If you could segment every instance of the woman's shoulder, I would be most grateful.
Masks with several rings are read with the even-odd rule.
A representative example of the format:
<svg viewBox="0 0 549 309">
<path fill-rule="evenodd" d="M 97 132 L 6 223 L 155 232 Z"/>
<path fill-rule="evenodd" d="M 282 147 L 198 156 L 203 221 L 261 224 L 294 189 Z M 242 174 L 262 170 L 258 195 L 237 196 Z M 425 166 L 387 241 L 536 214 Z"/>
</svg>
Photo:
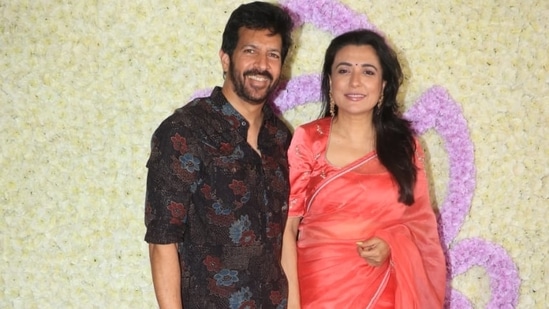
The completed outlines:
<svg viewBox="0 0 549 309">
<path fill-rule="evenodd" d="M 304 131 L 310 134 L 315 132 L 321 134 L 328 134 L 331 122 L 331 118 L 329 117 L 324 117 L 326 118 L 321 118 L 301 125 L 296 128 L 296 132 L 298 130 Z"/>
<path fill-rule="evenodd" d="M 306 147 L 319 148 L 317 147 L 324 148 L 327 141 L 330 129 L 331 118 L 322 118 L 299 126 L 295 129 L 292 140 L 292 145 L 309 145 Z M 317 149 L 318 152 L 321 149 Z"/>
<path fill-rule="evenodd" d="M 417 166 L 421 168 L 423 168 L 424 163 L 425 159 L 425 153 L 423 147 L 422 142 L 418 136 L 414 135 L 413 137 L 415 145 L 414 160 Z"/>
</svg>

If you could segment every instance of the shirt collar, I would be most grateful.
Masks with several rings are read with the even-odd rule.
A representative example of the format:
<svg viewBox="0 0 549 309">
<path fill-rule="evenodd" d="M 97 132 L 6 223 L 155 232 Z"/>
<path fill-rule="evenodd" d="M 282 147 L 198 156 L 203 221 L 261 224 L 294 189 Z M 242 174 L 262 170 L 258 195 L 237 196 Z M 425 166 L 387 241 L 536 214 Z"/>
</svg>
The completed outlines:
<svg viewBox="0 0 549 309">
<path fill-rule="evenodd" d="M 241 124 L 243 120 L 247 125 L 247 120 L 230 104 L 222 92 L 222 88 L 218 86 L 215 86 L 210 96 L 213 104 L 216 110 L 221 113 L 227 116 L 236 116 Z M 275 115 L 270 101 L 267 101 L 267 103 L 263 105 L 262 111 L 263 113 L 263 122 L 265 123 L 271 120 Z"/>
</svg>

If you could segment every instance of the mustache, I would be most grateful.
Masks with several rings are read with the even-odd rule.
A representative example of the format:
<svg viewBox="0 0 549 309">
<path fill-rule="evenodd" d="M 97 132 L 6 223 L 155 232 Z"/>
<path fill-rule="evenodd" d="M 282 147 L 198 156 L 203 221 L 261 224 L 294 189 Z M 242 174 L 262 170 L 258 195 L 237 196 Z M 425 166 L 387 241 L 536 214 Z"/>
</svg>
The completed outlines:
<svg viewBox="0 0 549 309">
<path fill-rule="evenodd" d="M 252 70 L 245 71 L 243 75 L 246 77 L 246 76 L 253 75 L 259 75 L 264 76 L 271 80 L 271 81 L 273 80 L 273 76 L 267 71 L 261 71 L 256 69 L 252 69 Z"/>
</svg>

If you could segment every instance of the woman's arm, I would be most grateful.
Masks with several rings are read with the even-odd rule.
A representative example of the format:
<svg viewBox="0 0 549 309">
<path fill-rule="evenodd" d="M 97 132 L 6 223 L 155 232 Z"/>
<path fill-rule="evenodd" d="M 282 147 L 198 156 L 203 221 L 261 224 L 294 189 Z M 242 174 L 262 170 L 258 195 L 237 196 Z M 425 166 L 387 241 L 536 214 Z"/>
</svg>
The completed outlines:
<svg viewBox="0 0 549 309">
<path fill-rule="evenodd" d="M 282 261 L 281 259 L 282 266 L 287 278 L 289 287 L 288 304 L 288 309 L 300 309 L 300 296 L 297 269 L 297 248 L 296 244 L 297 240 L 298 228 L 301 218 L 302 217 L 288 217 L 283 235 L 282 254 Z"/>
</svg>

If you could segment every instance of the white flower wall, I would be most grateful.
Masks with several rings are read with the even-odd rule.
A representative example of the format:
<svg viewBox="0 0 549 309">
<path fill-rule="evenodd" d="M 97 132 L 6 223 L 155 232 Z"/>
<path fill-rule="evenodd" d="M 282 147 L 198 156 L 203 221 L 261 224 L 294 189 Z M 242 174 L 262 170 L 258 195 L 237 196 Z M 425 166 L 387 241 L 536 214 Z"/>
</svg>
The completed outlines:
<svg viewBox="0 0 549 309">
<path fill-rule="evenodd" d="M 223 82 L 218 55 L 222 30 L 230 12 L 243 1 L 53 1 L 0 1 L 0 204 L 1 208 L 0 233 L 2 240 L 0 308 L 156 308 L 144 235 L 143 204 L 150 137 L 157 124 L 199 91 Z M 456 107 L 450 115 L 461 116 L 426 127 L 422 137 L 429 156 L 433 199 L 447 220 L 442 224 L 456 236 L 448 239 L 448 251 L 452 253 L 451 308 L 545 308 L 549 302 L 549 236 L 546 231 L 549 209 L 549 73 L 549 1 L 542 1 L 384 1 L 334 0 L 300 1 L 282 1 L 303 18 L 294 35 L 298 45 L 292 50 L 287 76 L 303 86 L 320 72 L 323 53 L 334 32 L 350 25 L 371 25 L 384 34 L 398 50 L 407 76 L 402 95 L 405 112 L 419 123 L 449 105 L 433 106 L 433 85 L 446 92 Z M 288 88 L 284 117 L 292 127 L 313 119 L 318 115 L 318 104 L 297 99 Z M 467 125 L 443 135 L 436 128 L 463 119 Z M 472 145 L 471 160 L 453 159 L 462 145 Z M 459 166 L 469 164 L 474 173 L 456 174 Z M 344 9 L 346 14 L 334 14 L 336 8 Z M 425 103 L 431 114 L 421 114 Z M 467 142 L 451 144 L 463 137 Z"/>
</svg>

